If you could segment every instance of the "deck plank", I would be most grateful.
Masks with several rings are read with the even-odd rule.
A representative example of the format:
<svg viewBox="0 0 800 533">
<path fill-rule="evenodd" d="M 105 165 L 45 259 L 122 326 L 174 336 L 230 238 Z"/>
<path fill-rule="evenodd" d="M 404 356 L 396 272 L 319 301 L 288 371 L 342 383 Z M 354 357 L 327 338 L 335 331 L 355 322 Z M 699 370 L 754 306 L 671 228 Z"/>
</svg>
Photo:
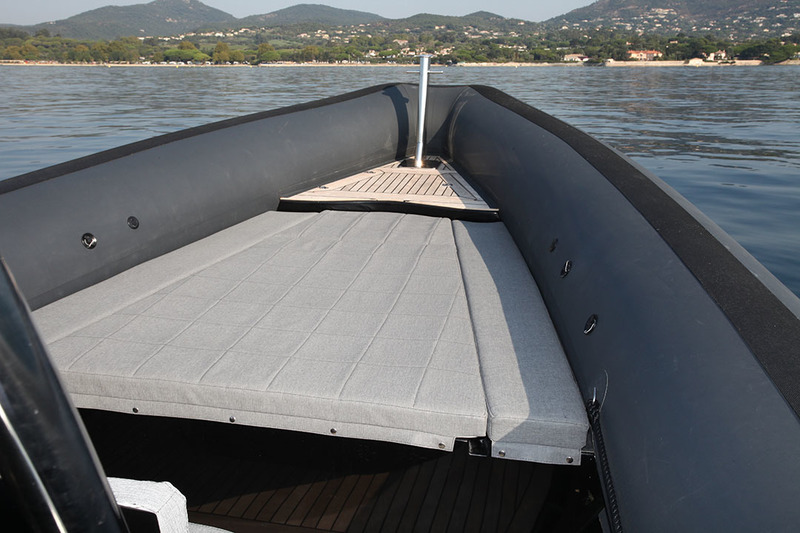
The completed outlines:
<svg viewBox="0 0 800 533">
<path fill-rule="evenodd" d="M 375 475 L 366 475 L 361 477 L 351 493 L 348 499 L 333 526 L 332 531 L 343 532 L 348 531 L 354 518 L 360 511 L 368 515 L 375 502 L 374 497 L 386 481 L 389 475 L 387 472 Z"/>
<path fill-rule="evenodd" d="M 426 195 L 435 196 L 444 181 L 441 177 L 435 177 L 431 176 L 424 181 L 423 186 L 420 190 L 420 194 Z"/>
<path fill-rule="evenodd" d="M 483 519 L 486 508 L 487 499 L 489 492 L 488 488 L 491 477 L 492 465 L 492 461 L 481 461 L 478 466 L 478 471 L 472 493 L 469 509 L 467 515 L 464 531 L 469 532 L 479 532 L 483 523 Z"/>
<path fill-rule="evenodd" d="M 261 521 L 279 523 L 284 523 L 296 504 L 298 500 L 307 490 L 313 480 L 313 473 L 309 471 L 302 471 L 298 477 L 285 481 L 280 488 L 274 491 L 269 499 L 254 518 Z"/>
<path fill-rule="evenodd" d="M 385 165 L 305 191 L 284 199 L 288 200 L 317 201 L 325 202 L 334 201 L 385 201 L 409 203 L 464 209 L 493 211 L 447 161 L 441 161 L 437 168 L 426 168 L 400 167 L 400 162 L 395 162 Z"/>
<path fill-rule="evenodd" d="M 307 517 L 310 515 L 328 482 L 327 479 L 321 479 L 312 484 L 287 521 L 287 525 L 302 526 Z"/>
<path fill-rule="evenodd" d="M 393 187 L 388 192 L 391 194 L 400 194 L 400 192 L 405 186 L 408 182 L 414 179 L 414 177 L 412 174 L 404 173 L 399 175 L 393 184 Z"/>
<path fill-rule="evenodd" d="M 415 529 L 422 530 L 430 530 L 433 521 L 440 501 L 442 492 L 445 486 L 452 459 L 452 454 L 447 454 L 436 461 L 435 469 L 427 490 L 416 520 Z"/>
<path fill-rule="evenodd" d="M 242 518 L 253 520 L 259 520 L 263 521 L 263 518 L 259 518 L 262 514 L 263 509 L 278 492 L 282 486 L 290 482 L 294 473 L 292 469 L 287 465 L 280 469 L 276 477 L 274 477 L 268 488 L 259 492 L 245 511 L 242 516 Z"/>
<path fill-rule="evenodd" d="M 411 492 L 406 503 L 406 511 L 398 526 L 398 531 L 419 531 L 420 529 L 416 525 L 419 514 L 419 510 L 424 500 L 435 471 L 435 461 L 428 461 L 420 465 L 419 471 Z"/>
<path fill-rule="evenodd" d="M 343 478 L 336 493 L 332 497 L 330 502 L 317 523 L 317 529 L 328 531 L 332 530 L 340 514 L 350 498 L 350 496 L 357 486 L 361 476 L 355 474 L 351 474 Z"/>
<path fill-rule="evenodd" d="M 324 514 L 325 511 L 333 500 L 342 484 L 344 478 L 340 477 L 326 480 L 315 501 L 304 517 L 300 525 L 304 527 L 316 528 Z"/>
<path fill-rule="evenodd" d="M 272 522 L 290 525 L 300 525 L 308 510 L 313 504 L 322 488 L 319 480 L 316 476 L 314 481 L 295 486 L 284 503 L 272 518 Z"/>
<path fill-rule="evenodd" d="M 486 503 L 481 527 L 481 531 L 485 533 L 491 533 L 499 530 L 498 527 L 502 502 L 503 490 L 492 490 L 487 493 Z M 503 480 L 508 462 L 492 462 L 489 486 L 494 487 L 503 487 Z"/>
<path fill-rule="evenodd" d="M 532 474 L 521 498 L 520 503 L 515 512 L 510 525 L 506 530 L 510 533 L 517 533 L 529 532 L 531 529 L 530 524 L 534 523 L 546 501 L 548 488 L 549 488 L 554 468 L 552 465 L 532 465 Z"/>
<path fill-rule="evenodd" d="M 119 441 L 101 439 L 97 449 L 108 475 L 142 480 L 144 471 L 168 479 L 187 496 L 190 515 L 197 521 L 241 532 L 292 532 L 331 531 L 359 533 L 369 531 L 403 532 L 418 531 L 530 531 L 545 507 L 556 467 L 513 461 L 468 456 L 465 444 L 450 453 L 377 443 L 359 444 L 348 441 L 305 436 L 283 441 L 284 432 L 250 428 L 232 428 L 193 421 L 179 423 L 203 429 L 180 438 L 160 436 L 156 430 L 142 443 L 137 420 L 125 419 L 130 435 L 120 431 Z M 235 431 L 227 441 L 222 429 Z M 163 441 L 172 439 L 171 447 L 165 447 Z M 105 429 L 107 424 L 94 424 Z M 155 470 L 152 463 L 161 463 Z"/>
<path fill-rule="evenodd" d="M 455 454 L 453 458 L 435 515 L 431 524 L 430 531 L 445 531 L 453 513 L 453 508 L 457 499 L 460 487 L 464 477 L 465 471 L 465 466 L 468 458 L 468 454 Z"/>
<path fill-rule="evenodd" d="M 401 521 L 409 513 L 406 513 L 412 493 L 420 471 L 420 465 L 414 465 L 410 469 L 406 470 L 399 485 L 396 493 L 387 512 L 383 522 L 384 526 L 382 530 L 388 533 L 397 531 Z"/>
<path fill-rule="evenodd" d="M 502 485 L 502 496 L 499 513 L 499 517 L 497 527 L 497 531 L 507 531 L 517 506 L 517 495 L 519 472 L 519 468 L 506 468 Z"/>
<path fill-rule="evenodd" d="M 386 178 L 382 183 L 381 186 L 376 189 L 367 192 L 375 192 L 391 194 L 390 191 L 393 185 L 398 178 L 399 174 L 395 172 L 391 173 L 387 173 Z"/>
<path fill-rule="evenodd" d="M 373 173 L 369 178 L 359 181 L 354 185 L 358 186 L 351 190 L 360 191 L 367 191 L 376 182 L 384 176 L 380 173 Z"/>
<path fill-rule="evenodd" d="M 363 512 L 359 512 L 354 518 L 348 531 L 350 533 L 360 533 L 376 531 L 381 531 L 384 523 L 403 479 L 405 473 L 401 472 L 392 472 L 385 474 L 385 481 L 378 486 L 374 486 L 374 492 L 371 492 L 366 499 L 366 504 L 363 508 Z"/>
<path fill-rule="evenodd" d="M 479 470 L 479 466 L 484 462 L 479 460 L 471 460 L 466 463 L 460 487 L 457 496 L 446 531 L 451 532 L 457 532 L 462 531 L 466 528 L 467 517 L 472 503 L 472 495 L 477 481 Z"/>
<path fill-rule="evenodd" d="M 205 513 L 213 513 L 217 506 L 221 502 L 237 483 L 238 480 L 222 477 L 222 482 L 218 484 L 210 484 L 212 489 L 204 499 L 206 501 L 196 509 L 198 512 Z M 235 461 L 233 465 L 218 465 L 222 468 L 226 468 L 231 467 L 238 470 L 240 468 L 239 461 Z M 216 474 L 213 479 L 220 478 L 219 474 Z"/>
<path fill-rule="evenodd" d="M 265 485 L 276 473 L 275 471 L 281 469 L 269 469 L 262 467 L 256 469 L 248 482 L 246 482 L 240 490 L 240 496 L 233 504 L 227 514 L 232 517 L 243 518 L 251 506 L 260 494 L 262 489 Z"/>
<path fill-rule="evenodd" d="M 389 178 L 391 174 L 387 172 L 385 173 L 379 174 L 375 182 L 362 192 L 369 193 L 374 192 L 379 189 L 382 188 Z"/>
</svg>

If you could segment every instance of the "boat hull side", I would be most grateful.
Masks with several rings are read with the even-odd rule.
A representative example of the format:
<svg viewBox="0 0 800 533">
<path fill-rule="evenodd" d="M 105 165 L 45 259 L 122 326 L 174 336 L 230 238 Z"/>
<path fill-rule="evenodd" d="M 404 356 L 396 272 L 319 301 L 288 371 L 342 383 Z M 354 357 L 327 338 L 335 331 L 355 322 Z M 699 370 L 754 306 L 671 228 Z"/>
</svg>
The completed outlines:
<svg viewBox="0 0 800 533">
<path fill-rule="evenodd" d="M 628 173 L 631 180 L 651 180 L 624 158 L 599 143 L 576 147 L 580 137 L 565 139 L 558 121 L 487 89 L 464 93 L 451 121 L 450 157 L 500 209 L 501 215 L 537 280 L 587 403 L 594 397 L 601 403 L 600 420 L 623 525 L 633 531 L 720 530 L 788 530 L 800 520 L 800 512 L 794 503 L 800 471 L 800 426 L 796 415 L 738 327 L 735 317 L 708 292 L 706 284 L 672 242 L 667 241 L 641 204 L 635 206 L 614 181 L 614 173 Z M 714 246 L 705 259 L 724 265 L 741 263 L 722 246 Z M 790 347 L 791 331 L 775 331 L 767 324 L 757 335 L 783 335 L 788 357 L 798 357 L 798 343 Z M 668 220 L 683 221 L 687 212 L 679 203 L 660 208 Z M 784 307 L 780 319 L 798 328 L 796 316 Z M 772 292 L 758 281 L 756 291 Z M 684 236 L 697 246 L 696 235 Z M 656 203 L 665 202 L 665 196 L 652 199 Z"/>
<path fill-rule="evenodd" d="M 416 95 L 413 86 L 380 86 L 320 102 L 244 117 L 151 139 L 8 180 L 0 188 L 0 246 L 0 253 L 5 258 L 30 306 L 35 309 L 112 276 L 124 270 L 278 206 L 279 198 L 403 157 L 414 147 L 409 135 Z M 92 250 L 81 245 L 83 235 L 90 234 L 98 240 Z"/>
</svg>

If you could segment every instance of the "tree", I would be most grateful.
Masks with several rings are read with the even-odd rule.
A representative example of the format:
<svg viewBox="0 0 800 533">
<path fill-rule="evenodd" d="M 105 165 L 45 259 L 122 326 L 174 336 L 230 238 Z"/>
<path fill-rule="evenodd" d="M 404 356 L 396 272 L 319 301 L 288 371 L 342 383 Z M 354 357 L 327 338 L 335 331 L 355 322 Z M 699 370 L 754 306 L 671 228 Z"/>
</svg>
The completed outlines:
<svg viewBox="0 0 800 533">
<path fill-rule="evenodd" d="M 242 50 L 234 50 L 230 52 L 230 60 L 234 62 L 240 63 L 244 61 L 245 58 L 244 53 Z"/>
<path fill-rule="evenodd" d="M 257 61 L 261 63 L 277 61 L 280 57 L 280 55 L 271 44 L 267 43 L 261 43 L 258 47 L 256 54 L 257 56 Z"/>
<path fill-rule="evenodd" d="M 363 58 L 364 55 L 359 49 L 352 45 L 345 47 L 345 52 L 348 56 L 349 60 L 355 60 L 357 61 Z"/>
<path fill-rule="evenodd" d="M 334 61 L 340 63 L 344 62 L 349 61 L 350 58 L 347 53 L 345 49 L 341 46 L 335 46 L 330 49 L 329 54 L 330 58 Z"/>
<path fill-rule="evenodd" d="M 765 41 L 747 43 L 736 48 L 736 54 L 739 59 L 758 59 L 763 61 L 768 64 L 780 62 L 792 58 L 797 51 L 797 47 L 792 43 L 784 43 L 777 39 L 772 39 Z"/>
<path fill-rule="evenodd" d="M 301 55 L 301 60 L 305 62 L 315 61 L 315 60 L 319 59 L 320 55 L 320 48 L 314 45 L 310 45 L 303 48 Z"/>
<path fill-rule="evenodd" d="M 82 44 L 77 44 L 73 49 L 68 52 L 68 57 L 70 61 L 79 62 L 90 62 L 92 58 L 89 47 Z"/>
<path fill-rule="evenodd" d="M 178 48 L 178 49 L 183 50 L 197 50 L 195 44 L 190 41 L 186 40 L 184 40 L 179 43 Z"/>
<path fill-rule="evenodd" d="M 183 62 L 190 62 L 194 60 L 195 53 L 191 50 L 177 48 L 174 48 L 163 51 L 163 57 L 165 61 L 176 62 L 178 61 Z"/>
<path fill-rule="evenodd" d="M 280 61 L 300 61 L 301 50 L 297 49 L 282 49 L 278 51 L 280 55 Z"/>
<path fill-rule="evenodd" d="M 230 54 L 230 48 L 228 44 L 220 41 L 218 41 L 214 49 L 212 56 L 213 62 L 216 64 L 221 64 L 230 62 L 231 59 Z"/>
<path fill-rule="evenodd" d="M 109 60 L 110 56 L 110 51 L 109 47 L 104 41 L 99 41 L 92 44 L 90 51 L 93 60 L 99 62 L 105 62 Z"/>
<path fill-rule="evenodd" d="M 119 39 L 109 43 L 108 47 L 109 49 L 109 60 L 117 62 L 126 62 L 131 63 L 137 61 L 139 56 L 138 50 L 132 48 L 130 42 L 124 39 Z"/>
<path fill-rule="evenodd" d="M 3 58 L 9 60 L 19 60 L 23 59 L 21 51 L 21 47 L 17 46 L 8 46 L 5 51 Z"/>
<path fill-rule="evenodd" d="M 39 50 L 35 46 L 28 42 L 26 42 L 21 48 L 21 53 L 24 59 L 29 60 L 35 60 L 39 58 Z"/>
</svg>

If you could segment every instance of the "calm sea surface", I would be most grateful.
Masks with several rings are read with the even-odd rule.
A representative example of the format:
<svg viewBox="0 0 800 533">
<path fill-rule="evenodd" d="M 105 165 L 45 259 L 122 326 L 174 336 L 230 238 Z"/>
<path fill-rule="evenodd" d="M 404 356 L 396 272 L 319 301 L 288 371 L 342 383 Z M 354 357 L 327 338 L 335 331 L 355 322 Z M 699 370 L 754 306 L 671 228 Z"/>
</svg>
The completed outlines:
<svg viewBox="0 0 800 533">
<path fill-rule="evenodd" d="M 436 84 L 489 84 L 576 126 L 619 149 L 669 183 L 727 231 L 800 296 L 800 67 L 670 68 L 588 68 L 532 67 L 525 68 L 455 67 L 434 78 Z M 0 180 L 5 178 L 148 137 L 235 116 L 312 100 L 380 83 L 416 80 L 406 67 L 151 68 L 19 67 L 0 66 Z"/>
</svg>

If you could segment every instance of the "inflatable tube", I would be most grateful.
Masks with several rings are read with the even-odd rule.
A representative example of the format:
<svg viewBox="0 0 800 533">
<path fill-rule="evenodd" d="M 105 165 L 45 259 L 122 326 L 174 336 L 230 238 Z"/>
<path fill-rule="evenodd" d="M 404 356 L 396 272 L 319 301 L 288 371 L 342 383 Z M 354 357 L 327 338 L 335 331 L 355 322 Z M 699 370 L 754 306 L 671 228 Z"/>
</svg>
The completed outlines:
<svg viewBox="0 0 800 533">
<path fill-rule="evenodd" d="M 677 194 L 598 141 L 495 90 L 475 88 L 462 94 L 450 123 L 449 156 L 495 202 L 537 280 L 587 402 L 596 398 L 622 525 L 633 531 L 735 530 L 789 531 L 800 521 L 797 481 L 800 477 L 800 426 L 797 415 L 800 359 L 800 333 L 797 300 L 772 279 L 776 292 L 761 280 L 772 278 L 760 268 L 754 273 L 730 249 L 747 254 L 706 220 L 699 220 L 676 199 Z"/>
</svg>

